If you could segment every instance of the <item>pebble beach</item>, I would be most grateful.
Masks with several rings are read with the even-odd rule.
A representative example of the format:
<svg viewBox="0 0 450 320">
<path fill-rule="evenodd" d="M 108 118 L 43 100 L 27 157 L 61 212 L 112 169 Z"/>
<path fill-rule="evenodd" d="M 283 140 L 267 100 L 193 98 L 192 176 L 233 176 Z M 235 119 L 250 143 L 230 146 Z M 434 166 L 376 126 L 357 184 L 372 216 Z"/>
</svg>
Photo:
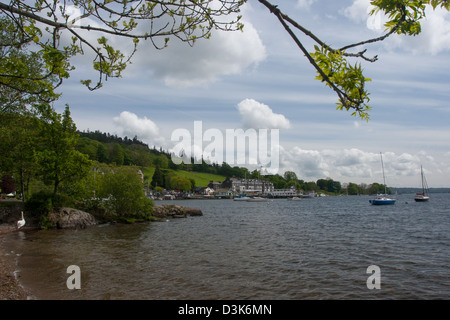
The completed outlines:
<svg viewBox="0 0 450 320">
<path fill-rule="evenodd" d="M 0 300 L 27 300 L 30 295 L 20 284 L 16 277 L 14 271 L 17 270 L 13 260 L 4 249 L 1 245 L 0 247 Z M 12 225 L 0 224 L 0 243 L 2 237 L 7 234 L 12 232 L 16 232 L 16 228 Z"/>
</svg>

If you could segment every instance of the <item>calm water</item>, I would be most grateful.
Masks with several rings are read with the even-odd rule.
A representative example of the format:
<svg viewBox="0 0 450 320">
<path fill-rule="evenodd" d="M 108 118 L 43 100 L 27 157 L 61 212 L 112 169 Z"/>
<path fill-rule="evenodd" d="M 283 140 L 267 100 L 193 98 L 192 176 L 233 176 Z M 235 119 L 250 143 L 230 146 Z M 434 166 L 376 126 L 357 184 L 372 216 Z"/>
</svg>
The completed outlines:
<svg viewBox="0 0 450 320">
<path fill-rule="evenodd" d="M 434 194 L 429 203 L 414 203 L 412 195 L 399 195 L 395 206 L 370 206 L 368 197 L 325 197 L 298 201 L 276 200 L 265 203 L 251 203 L 228 200 L 203 200 L 177 201 L 172 203 L 201 208 L 205 216 L 154 223 L 130 225 L 105 225 L 78 231 L 69 230 L 38 231 L 30 233 L 18 232 L 2 238 L 2 244 L 18 262 L 20 280 L 24 286 L 32 289 L 38 299 L 450 299 L 450 194 Z M 366 283 L 369 276 L 366 271 L 370 265 L 378 265 L 381 271 L 381 290 L 368 290 Z M 69 265 L 78 265 L 81 271 L 81 290 L 69 290 L 66 285 Z"/>
</svg>

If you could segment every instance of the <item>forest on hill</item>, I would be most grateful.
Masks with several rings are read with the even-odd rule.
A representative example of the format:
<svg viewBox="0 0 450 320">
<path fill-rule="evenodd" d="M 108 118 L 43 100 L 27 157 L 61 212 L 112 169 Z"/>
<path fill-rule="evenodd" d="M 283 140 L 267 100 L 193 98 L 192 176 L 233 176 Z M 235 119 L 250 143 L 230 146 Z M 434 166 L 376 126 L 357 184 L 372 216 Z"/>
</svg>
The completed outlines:
<svg viewBox="0 0 450 320">
<path fill-rule="evenodd" d="M 119 166 L 138 166 L 144 174 L 144 184 L 148 186 L 187 191 L 192 190 L 196 187 L 206 187 L 210 181 L 224 181 L 227 177 L 234 178 L 262 179 L 272 182 L 276 189 L 281 189 L 293 187 L 307 192 L 312 191 L 319 191 L 331 194 L 338 194 L 343 193 L 352 195 L 361 194 L 374 194 L 384 192 L 384 186 L 375 182 L 370 185 L 350 183 L 344 185 L 330 178 L 325 178 L 314 181 L 305 181 L 298 178 L 296 173 L 292 171 L 287 171 L 282 175 L 278 174 L 272 175 L 263 175 L 257 170 L 249 171 L 246 167 L 231 166 L 226 163 L 219 164 L 215 163 L 206 163 L 203 159 L 201 164 L 195 164 L 194 159 L 191 159 L 191 164 L 182 163 L 178 165 L 171 161 L 171 154 L 161 148 L 151 148 L 135 136 L 132 139 L 98 131 L 78 132 L 80 136 L 77 149 L 84 154 L 88 155 L 91 160 L 106 164 L 113 164 Z"/>
</svg>

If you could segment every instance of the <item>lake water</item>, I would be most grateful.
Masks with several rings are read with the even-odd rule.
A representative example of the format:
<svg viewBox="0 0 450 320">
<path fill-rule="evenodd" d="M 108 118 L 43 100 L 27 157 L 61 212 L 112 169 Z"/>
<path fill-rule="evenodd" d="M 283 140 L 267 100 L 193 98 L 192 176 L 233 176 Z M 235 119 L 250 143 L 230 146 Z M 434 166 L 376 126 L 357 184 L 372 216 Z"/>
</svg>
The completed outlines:
<svg viewBox="0 0 450 320">
<path fill-rule="evenodd" d="M 191 200 L 170 202 L 202 209 L 204 216 L 158 222 L 130 225 L 103 225 L 81 230 L 58 230 L 31 232 L 16 232 L 1 239 L 2 245 L 16 259 L 21 283 L 32 291 L 37 299 L 295 299 L 450 299 L 450 194 L 433 194 L 429 203 L 415 203 L 412 195 L 399 195 L 394 206 L 371 206 L 367 196 L 327 197 L 289 201 L 282 199 L 253 203 L 228 200 Z M 71 264 L 80 267 L 81 290 L 68 290 L 66 281 L 70 275 L 66 270 Z M 379 266 L 380 289 L 368 290 L 367 279 L 373 275 L 366 270 L 371 265 Z"/>
</svg>

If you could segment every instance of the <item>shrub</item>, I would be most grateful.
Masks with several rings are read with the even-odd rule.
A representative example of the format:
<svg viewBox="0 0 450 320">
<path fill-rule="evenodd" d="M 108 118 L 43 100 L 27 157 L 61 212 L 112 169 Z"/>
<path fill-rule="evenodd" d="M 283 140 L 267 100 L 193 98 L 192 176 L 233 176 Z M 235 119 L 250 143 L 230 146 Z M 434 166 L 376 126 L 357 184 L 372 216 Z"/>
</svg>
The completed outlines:
<svg viewBox="0 0 450 320">
<path fill-rule="evenodd" d="M 151 219 L 153 203 L 147 196 L 146 198 L 143 187 L 143 183 L 140 176 L 135 168 L 114 168 L 112 171 L 104 174 L 100 188 L 99 197 L 103 199 L 105 204 L 120 220 L 124 218 L 129 219 L 147 220 Z"/>
<path fill-rule="evenodd" d="M 37 217 L 42 217 L 55 210 L 63 207 L 67 207 L 72 205 L 73 203 L 70 197 L 64 194 L 55 194 L 43 191 L 39 192 L 34 194 L 26 201 L 25 206 L 25 210 L 31 213 L 32 216 Z"/>
</svg>

